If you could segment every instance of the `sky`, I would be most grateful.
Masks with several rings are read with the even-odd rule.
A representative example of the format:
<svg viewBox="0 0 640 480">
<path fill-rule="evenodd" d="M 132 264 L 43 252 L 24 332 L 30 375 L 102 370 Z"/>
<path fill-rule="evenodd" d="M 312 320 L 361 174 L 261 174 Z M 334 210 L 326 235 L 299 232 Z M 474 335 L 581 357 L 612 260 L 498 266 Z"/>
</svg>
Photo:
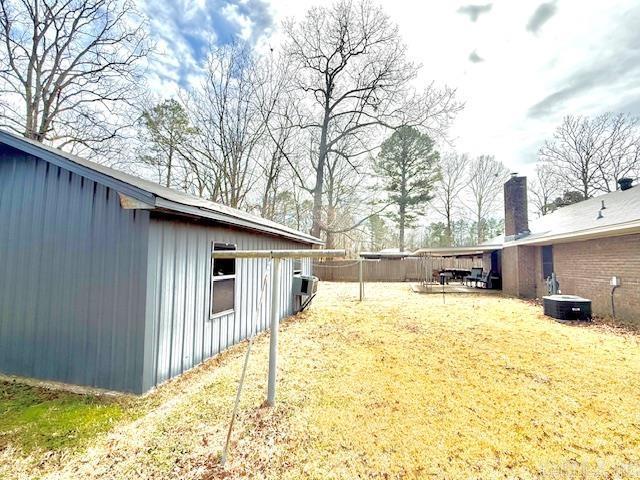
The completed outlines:
<svg viewBox="0 0 640 480">
<path fill-rule="evenodd" d="M 594 115 L 610 111 L 640 114 L 640 0 L 554 0 L 499 0 L 474 3 L 445 0 L 381 0 L 377 2 L 398 25 L 411 59 L 423 65 L 418 82 L 446 84 L 457 89 L 459 99 L 466 104 L 450 131 L 453 148 L 471 155 L 492 154 L 512 171 L 527 175 L 532 172 L 539 148 L 567 114 Z M 236 38 L 278 46 L 281 38 L 281 23 L 287 18 L 301 18 L 310 6 L 328 3 L 311 0 L 140 0 L 151 21 L 150 28 L 160 53 L 152 64 L 150 88 L 161 97 L 171 96 L 181 87 L 197 80 L 210 42 L 224 43 Z"/>
</svg>

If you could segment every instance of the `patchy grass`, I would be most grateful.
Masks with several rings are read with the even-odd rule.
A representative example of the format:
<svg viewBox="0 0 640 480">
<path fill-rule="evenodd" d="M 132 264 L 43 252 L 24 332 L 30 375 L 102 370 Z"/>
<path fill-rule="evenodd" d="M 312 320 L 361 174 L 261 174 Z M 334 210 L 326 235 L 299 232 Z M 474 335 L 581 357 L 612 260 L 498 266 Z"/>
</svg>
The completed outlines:
<svg viewBox="0 0 640 480">
<path fill-rule="evenodd" d="M 34 449 L 28 457 L 0 452 L 0 477 L 4 476 L 61 478 L 452 478 L 640 478 L 640 337 L 601 326 L 579 327 L 560 324 L 542 316 L 537 306 L 517 300 L 492 296 L 448 295 L 444 306 L 440 296 L 413 294 L 407 284 L 369 284 L 365 303 L 356 302 L 357 284 L 324 284 L 312 309 L 285 323 L 281 332 L 278 393 L 276 409 L 260 407 L 265 395 L 268 334 L 258 337 L 250 364 L 228 464 L 223 469 L 218 462 L 246 346 L 241 344 L 143 399 L 145 414 L 134 420 L 121 419 L 109 432 L 97 435 L 84 450 L 62 450 L 43 459 L 42 452 Z"/>
<path fill-rule="evenodd" d="M 111 399 L 49 390 L 44 388 L 32 387 L 13 382 L 0 382 L 0 451 L 10 445 L 29 454 L 35 450 L 53 451 L 71 448 L 81 445 L 98 434 L 106 431 L 125 415 L 125 403 Z"/>
</svg>

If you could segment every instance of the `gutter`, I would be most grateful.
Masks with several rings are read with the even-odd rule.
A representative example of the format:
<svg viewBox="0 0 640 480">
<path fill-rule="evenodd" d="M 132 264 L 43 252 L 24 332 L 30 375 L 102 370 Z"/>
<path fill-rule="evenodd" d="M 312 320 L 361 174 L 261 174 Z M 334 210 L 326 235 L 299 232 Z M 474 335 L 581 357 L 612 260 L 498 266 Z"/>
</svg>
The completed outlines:
<svg viewBox="0 0 640 480">
<path fill-rule="evenodd" d="M 515 241 L 505 243 L 504 247 L 518 246 L 523 245 L 544 245 L 554 243 L 568 243 L 576 241 L 580 241 L 639 233 L 640 233 L 640 219 L 629 222 L 573 232 L 564 233 L 533 238 L 529 239 L 525 238 Z"/>
</svg>

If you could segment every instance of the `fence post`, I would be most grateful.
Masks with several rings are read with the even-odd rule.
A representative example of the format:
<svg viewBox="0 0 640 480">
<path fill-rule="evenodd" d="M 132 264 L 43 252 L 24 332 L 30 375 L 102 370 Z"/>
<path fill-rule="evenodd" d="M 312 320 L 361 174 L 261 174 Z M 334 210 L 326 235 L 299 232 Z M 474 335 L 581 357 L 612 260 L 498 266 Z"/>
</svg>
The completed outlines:
<svg viewBox="0 0 640 480">
<path fill-rule="evenodd" d="M 361 257 L 359 260 L 359 301 L 363 301 L 364 294 L 363 275 L 363 260 Z"/>
</svg>

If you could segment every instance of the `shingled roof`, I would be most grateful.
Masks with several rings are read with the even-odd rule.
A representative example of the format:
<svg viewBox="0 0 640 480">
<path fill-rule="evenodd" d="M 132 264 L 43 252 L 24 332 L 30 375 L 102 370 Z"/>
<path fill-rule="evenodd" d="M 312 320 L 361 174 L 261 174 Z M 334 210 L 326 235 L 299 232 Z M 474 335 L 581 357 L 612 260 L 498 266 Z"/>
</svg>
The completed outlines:
<svg viewBox="0 0 640 480">
<path fill-rule="evenodd" d="M 551 213 L 529 222 L 530 234 L 516 241 L 506 243 L 505 246 L 517 245 L 555 243 L 634 233 L 640 233 L 640 186 L 635 186 L 626 190 L 619 190 L 603 195 L 587 199 L 571 205 L 560 208 Z"/>
</svg>

